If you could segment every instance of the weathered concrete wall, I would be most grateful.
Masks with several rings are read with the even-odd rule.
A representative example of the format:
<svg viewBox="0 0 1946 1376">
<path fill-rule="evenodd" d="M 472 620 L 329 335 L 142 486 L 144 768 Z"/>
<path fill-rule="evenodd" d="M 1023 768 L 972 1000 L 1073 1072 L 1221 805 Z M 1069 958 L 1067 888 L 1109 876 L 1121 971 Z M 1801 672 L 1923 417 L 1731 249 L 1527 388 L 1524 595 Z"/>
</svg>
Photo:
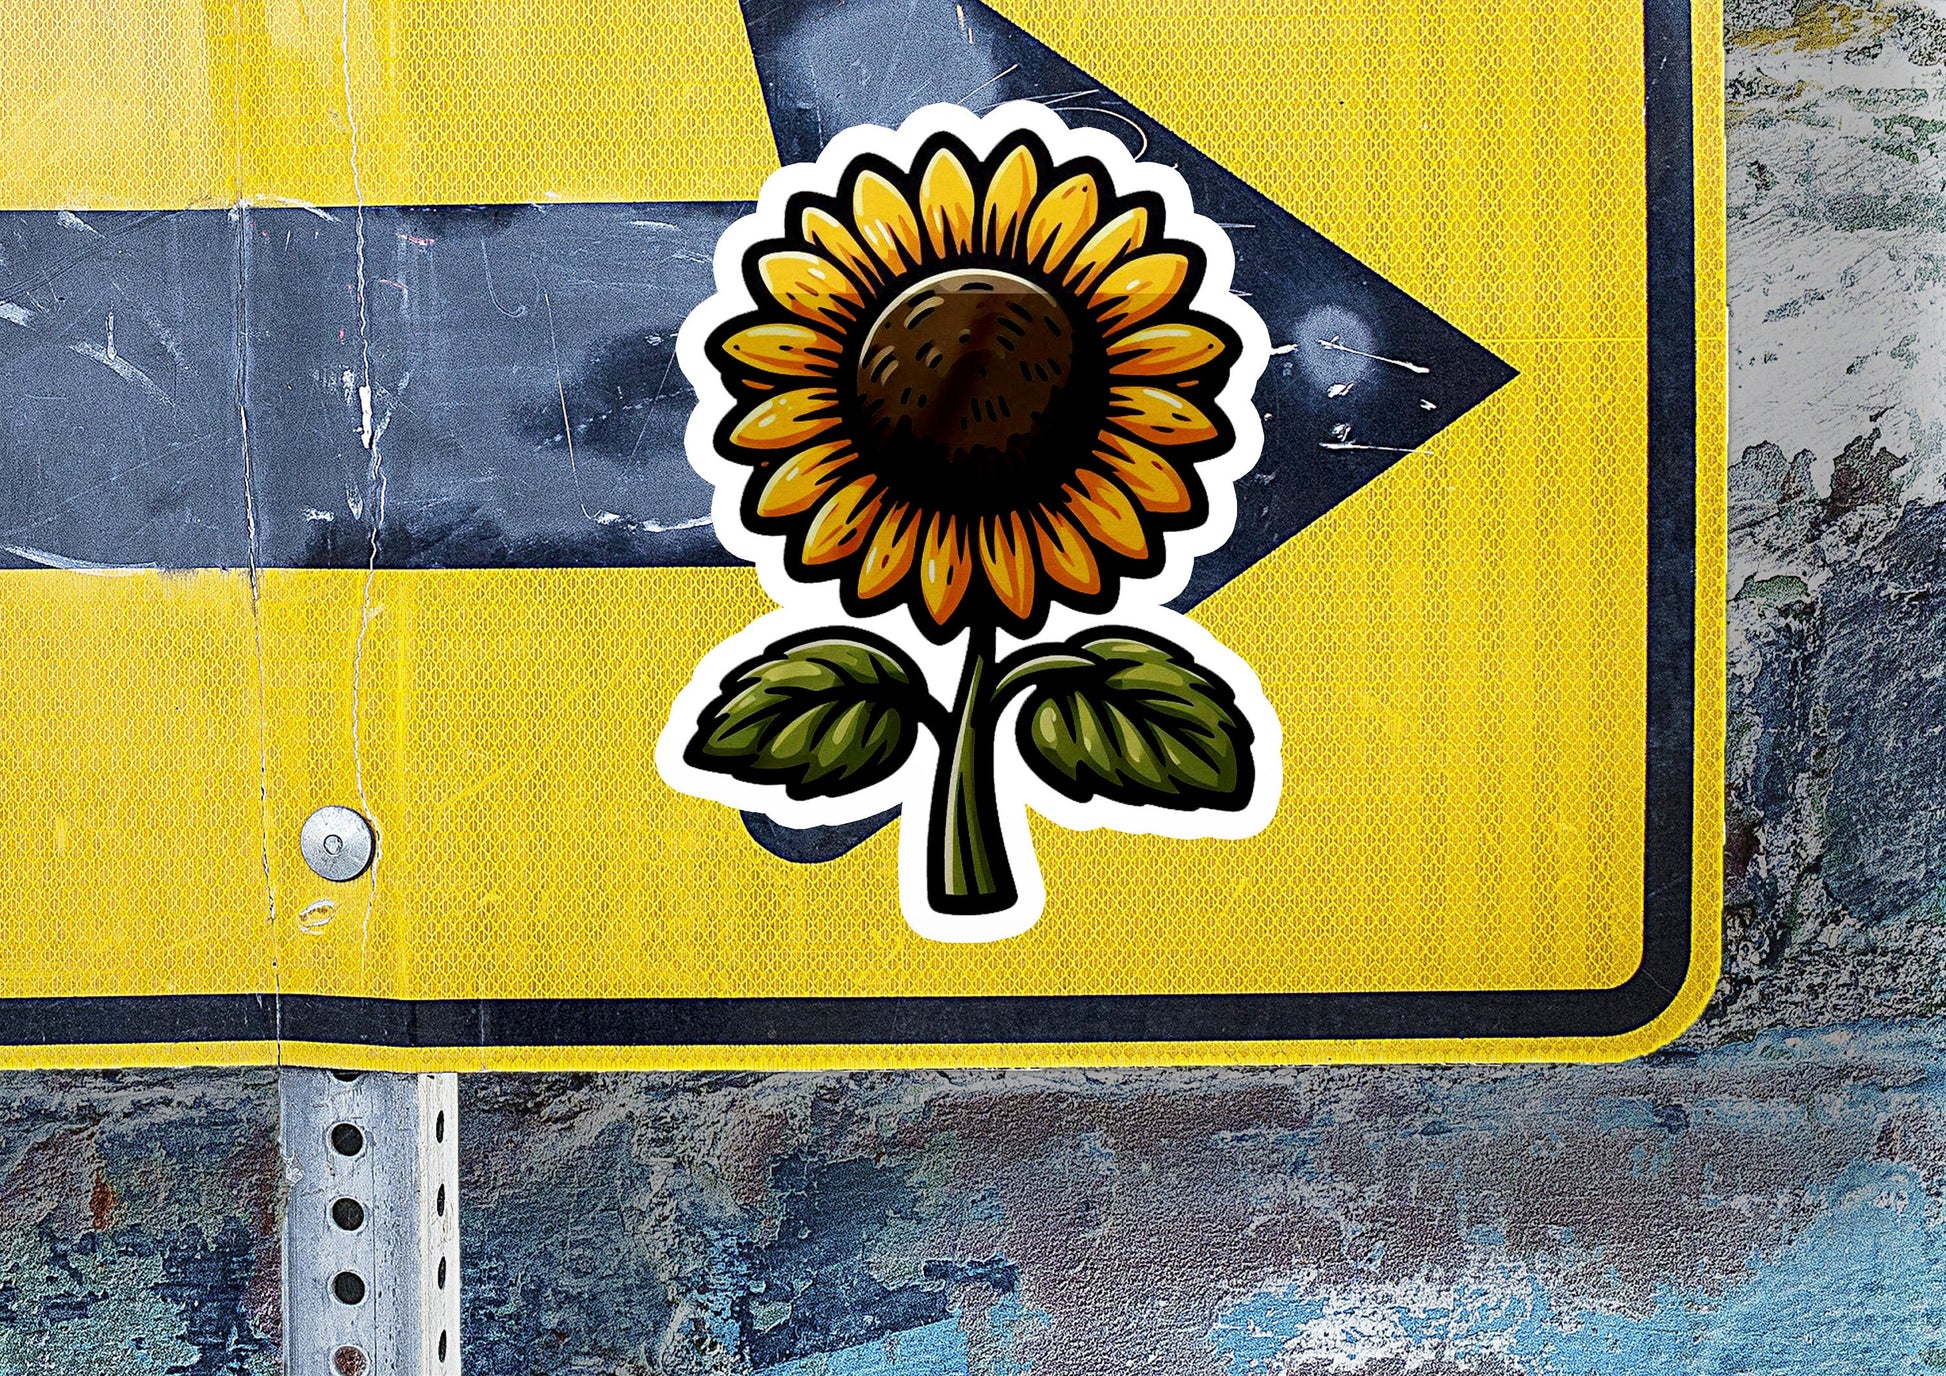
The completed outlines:
<svg viewBox="0 0 1946 1376">
<path fill-rule="evenodd" d="M 1920 5 L 1734 0 L 1728 22 L 1733 373 L 1731 664 L 1726 978 L 1703 1022 L 1670 1051 L 1627 1067 L 733 1077 L 489 1077 L 464 1082 L 466 1365 L 481 1376 L 577 1373 L 1188 1373 L 1902 1372 L 1946 1368 L 1946 603 L 1946 18 Z M 269 1372 L 276 1366 L 275 1082 L 265 1074 L 5 1077 L 0 1089 L 0 1372 Z"/>
<path fill-rule="evenodd" d="M 140 1376 L 184 1373 L 265 1376 L 276 1369 L 280 1274 L 276 1077 L 272 1070 L 226 1072 L 0 1075 L 0 1374 Z"/>
</svg>

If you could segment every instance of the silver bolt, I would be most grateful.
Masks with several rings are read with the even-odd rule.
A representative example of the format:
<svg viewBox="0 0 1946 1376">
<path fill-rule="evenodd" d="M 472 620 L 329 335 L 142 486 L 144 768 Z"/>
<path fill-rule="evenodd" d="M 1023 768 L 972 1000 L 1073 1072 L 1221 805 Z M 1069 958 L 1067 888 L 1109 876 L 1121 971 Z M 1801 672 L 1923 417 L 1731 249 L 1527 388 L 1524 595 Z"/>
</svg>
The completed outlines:
<svg viewBox="0 0 1946 1376">
<path fill-rule="evenodd" d="M 367 869 L 375 853 L 375 838 L 370 824 L 363 816 L 346 807 L 332 805 L 319 808 L 304 823 L 299 837 L 300 850 L 309 867 L 323 879 L 339 882 L 355 879 Z"/>
</svg>

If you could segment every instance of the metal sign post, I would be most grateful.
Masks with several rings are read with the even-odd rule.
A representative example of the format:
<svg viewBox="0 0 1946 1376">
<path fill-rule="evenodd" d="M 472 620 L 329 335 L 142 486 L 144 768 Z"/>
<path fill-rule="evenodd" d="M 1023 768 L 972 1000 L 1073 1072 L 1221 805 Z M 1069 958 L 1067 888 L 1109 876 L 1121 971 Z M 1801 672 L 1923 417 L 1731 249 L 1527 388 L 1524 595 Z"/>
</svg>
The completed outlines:
<svg viewBox="0 0 1946 1376">
<path fill-rule="evenodd" d="M 461 1368 L 456 1075 L 333 1071 L 286 1066 L 280 1076 L 282 1147 L 289 1192 L 283 1238 L 285 1351 L 287 1376 L 459 1376 Z"/>
</svg>

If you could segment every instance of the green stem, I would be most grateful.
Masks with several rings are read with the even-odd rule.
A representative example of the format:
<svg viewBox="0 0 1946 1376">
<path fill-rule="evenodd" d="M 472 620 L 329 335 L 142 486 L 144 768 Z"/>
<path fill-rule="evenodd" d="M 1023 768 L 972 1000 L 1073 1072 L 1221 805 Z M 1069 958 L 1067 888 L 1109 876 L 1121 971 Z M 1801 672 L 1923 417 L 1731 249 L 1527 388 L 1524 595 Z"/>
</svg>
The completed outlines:
<svg viewBox="0 0 1946 1376">
<path fill-rule="evenodd" d="M 928 851 L 928 884 L 931 906 L 943 913 L 975 915 L 1005 910 L 1017 900 L 1017 890 L 1005 853 L 993 780 L 994 728 L 998 713 L 994 659 L 994 632 L 990 627 L 972 630 L 953 715 L 951 734 L 943 742 L 935 780 Z"/>
</svg>

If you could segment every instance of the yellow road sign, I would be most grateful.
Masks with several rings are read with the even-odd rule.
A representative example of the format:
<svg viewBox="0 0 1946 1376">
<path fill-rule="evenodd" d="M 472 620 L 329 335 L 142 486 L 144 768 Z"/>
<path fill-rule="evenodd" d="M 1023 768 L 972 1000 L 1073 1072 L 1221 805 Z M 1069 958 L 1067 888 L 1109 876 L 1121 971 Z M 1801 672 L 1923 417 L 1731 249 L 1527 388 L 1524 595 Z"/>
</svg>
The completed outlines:
<svg viewBox="0 0 1946 1376">
<path fill-rule="evenodd" d="M 1718 970 L 1724 480 L 1721 106 L 1715 7 L 1621 0 L 1262 7 L 666 0 L 433 11 L 383 1 L 216 9 L 159 0 L 131 12 L 37 5 L 0 65 L 0 366 L 14 400 L 0 426 L 0 698 L 7 722 L 0 819 L 0 1064 L 292 1061 L 389 1068 L 899 1065 L 1622 1057 L 1660 1046 L 1699 1012 Z"/>
</svg>

